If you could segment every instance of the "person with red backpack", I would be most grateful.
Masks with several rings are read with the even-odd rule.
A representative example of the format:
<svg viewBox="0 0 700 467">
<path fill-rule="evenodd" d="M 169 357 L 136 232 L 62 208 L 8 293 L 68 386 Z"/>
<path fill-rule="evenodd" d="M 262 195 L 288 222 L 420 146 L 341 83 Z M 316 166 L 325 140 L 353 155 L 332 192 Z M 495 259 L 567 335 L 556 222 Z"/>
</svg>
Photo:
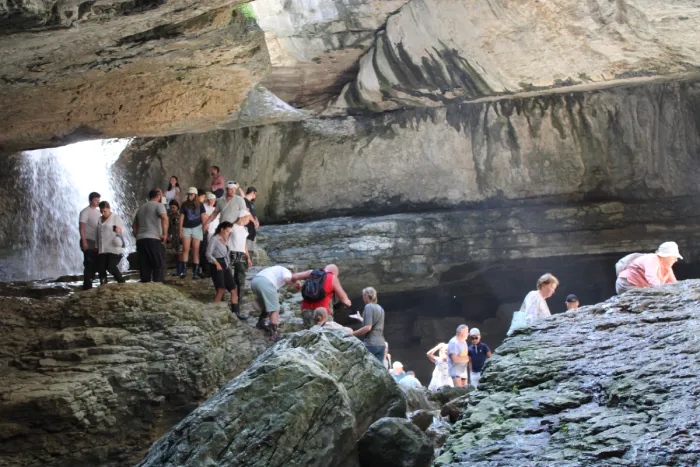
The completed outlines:
<svg viewBox="0 0 700 467">
<path fill-rule="evenodd" d="M 316 269 L 294 274 L 294 280 L 305 280 L 301 290 L 303 299 L 301 305 L 302 318 L 307 329 L 314 325 L 314 310 L 320 307 L 325 308 L 328 313 L 328 319 L 332 320 L 333 313 L 331 305 L 334 295 L 336 296 L 339 301 L 349 307 L 351 306 L 351 302 L 343 288 L 338 278 L 339 270 L 337 266 L 333 264 L 329 264 L 322 269 Z"/>
<path fill-rule="evenodd" d="M 619 295 L 633 288 L 642 288 L 661 285 L 677 281 L 672 268 L 673 264 L 680 259 L 683 259 L 679 252 L 678 245 L 674 242 L 663 242 L 655 253 L 646 254 L 634 253 L 626 256 L 616 263 L 616 271 L 618 276 L 616 282 L 616 291 Z"/>
</svg>

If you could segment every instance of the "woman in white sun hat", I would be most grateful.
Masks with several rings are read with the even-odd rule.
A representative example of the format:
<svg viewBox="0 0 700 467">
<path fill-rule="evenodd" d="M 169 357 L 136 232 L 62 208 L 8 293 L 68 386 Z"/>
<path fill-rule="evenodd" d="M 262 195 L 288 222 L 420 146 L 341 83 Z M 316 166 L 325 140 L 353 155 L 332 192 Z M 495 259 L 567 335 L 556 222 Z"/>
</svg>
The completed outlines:
<svg viewBox="0 0 700 467">
<path fill-rule="evenodd" d="M 627 263 L 622 265 L 616 283 L 616 290 L 618 294 L 622 293 L 633 288 L 642 288 L 661 285 L 677 281 L 672 268 L 673 264 L 680 259 L 683 259 L 679 252 L 678 245 L 674 242 L 663 242 L 655 253 L 645 254 L 638 254 L 628 255 L 619 262 L 623 262 L 628 259 Z"/>
</svg>

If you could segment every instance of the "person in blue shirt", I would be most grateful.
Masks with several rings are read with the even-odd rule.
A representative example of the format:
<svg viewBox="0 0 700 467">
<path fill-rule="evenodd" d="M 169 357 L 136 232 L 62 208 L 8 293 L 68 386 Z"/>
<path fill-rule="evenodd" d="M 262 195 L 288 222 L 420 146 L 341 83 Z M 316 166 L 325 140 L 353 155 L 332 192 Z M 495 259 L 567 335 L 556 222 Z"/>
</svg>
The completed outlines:
<svg viewBox="0 0 700 467">
<path fill-rule="evenodd" d="M 394 378 L 397 383 L 404 379 L 407 375 L 404 370 L 404 367 L 402 363 L 398 361 L 394 361 L 392 368 L 393 367 L 392 371 L 390 371 L 391 376 Z"/>
<path fill-rule="evenodd" d="M 480 330 L 477 328 L 471 328 L 470 333 L 472 343 L 468 349 L 469 358 L 471 363 L 471 367 L 470 382 L 473 387 L 477 388 L 484 365 L 487 359 L 491 357 L 492 353 L 488 346 L 481 342 Z"/>
</svg>

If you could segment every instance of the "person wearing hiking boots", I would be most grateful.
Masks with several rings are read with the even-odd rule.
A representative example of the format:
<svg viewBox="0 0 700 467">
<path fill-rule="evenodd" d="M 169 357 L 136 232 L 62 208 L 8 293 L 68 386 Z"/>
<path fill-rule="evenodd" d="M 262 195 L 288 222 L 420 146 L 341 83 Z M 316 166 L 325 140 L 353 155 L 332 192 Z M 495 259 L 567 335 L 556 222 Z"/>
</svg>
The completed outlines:
<svg viewBox="0 0 700 467">
<path fill-rule="evenodd" d="M 278 290 L 285 285 L 294 287 L 298 292 L 301 288 L 301 284 L 294 277 L 293 272 L 289 269 L 279 265 L 275 265 L 262 270 L 252 279 L 251 288 L 256 297 L 255 303 L 256 307 L 260 309 L 260 315 L 256 327 L 260 329 L 265 329 L 264 324 L 269 313 L 270 324 L 271 340 L 276 342 L 279 338 L 279 319 L 280 305 L 279 301 Z"/>
<path fill-rule="evenodd" d="M 209 223 L 207 229 L 203 229 L 203 239 L 200 245 L 200 276 L 203 278 L 209 278 L 211 273 L 210 268 L 211 262 L 210 264 L 206 257 L 206 252 L 209 239 L 213 237 L 215 230 L 218 225 L 218 221 Z M 213 215 L 215 208 L 216 197 L 213 193 L 209 192 L 205 194 L 203 203 L 205 208 L 205 212 L 208 218 Z"/>
<path fill-rule="evenodd" d="M 227 289 L 231 295 L 231 312 L 237 316 L 240 320 L 245 321 L 248 317 L 241 317 L 237 302 L 237 295 L 236 286 L 232 271 L 229 264 L 229 250 L 228 241 L 234 226 L 228 222 L 221 222 L 217 227 L 208 245 L 206 253 L 207 260 L 212 264 L 211 277 L 215 288 L 217 292 L 214 301 L 220 303 Z"/>
<path fill-rule="evenodd" d="M 243 317 L 240 313 L 240 307 L 242 303 L 242 297 L 245 286 L 245 281 L 247 270 L 253 265 L 246 245 L 246 241 L 248 232 L 245 226 L 250 221 L 250 213 L 245 209 L 239 212 L 238 219 L 233 225 L 231 234 L 228 239 L 228 243 L 230 258 L 229 266 L 231 269 L 235 281 L 237 292 L 235 301 L 232 301 L 236 308 L 235 314 L 245 321 L 248 317 Z"/>
<path fill-rule="evenodd" d="M 323 269 L 317 269 L 305 271 L 294 275 L 294 280 L 305 280 L 301 290 L 303 299 L 301 305 L 302 318 L 306 329 L 310 328 L 314 325 L 313 314 L 315 309 L 321 307 L 325 308 L 328 312 L 328 320 L 333 320 L 332 300 L 334 296 L 347 307 L 351 307 L 351 302 L 346 293 L 343 289 L 338 277 L 339 273 L 338 267 L 333 264 L 329 264 Z"/>
<path fill-rule="evenodd" d="M 203 230 L 202 225 L 207 220 L 206 211 L 203 204 L 200 204 L 198 190 L 194 186 L 188 189 L 187 199 L 184 201 L 180 210 L 180 224 L 179 235 L 182 241 L 183 247 L 183 251 L 181 256 L 182 268 L 180 275 L 183 278 L 187 276 L 187 262 L 191 246 L 192 248 L 193 270 L 192 280 L 199 280 L 199 262 L 200 258 L 199 251 L 200 243 L 203 238 Z"/>
<path fill-rule="evenodd" d="M 100 221 L 100 212 L 99 208 L 100 200 L 100 194 L 96 192 L 89 193 L 89 205 L 80 212 L 79 217 L 80 246 L 83 253 L 84 277 L 83 290 L 87 290 L 91 288 L 96 273 L 98 268 L 98 257 L 97 234 Z"/>
<path fill-rule="evenodd" d="M 666 242 L 661 244 L 655 253 L 647 254 L 634 253 L 626 256 L 619 261 L 616 265 L 616 272 L 618 272 L 618 277 L 616 281 L 616 292 L 620 294 L 634 288 L 642 288 L 662 285 L 669 283 L 676 282 L 676 278 L 673 271 L 672 267 L 679 259 L 683 259 L 679 252 L 678 245 L 674 242 Z"/>
<path fill-rule="evenodd" d="M 257 189 L 253 186 L 249 186 L 246 191 L 244 198 L 247 207 L 251 214 L 252 218 L 250 222 L 246 226 L 248 230 L 247 245 L 249 253 L 253 254 L 255 247 L 256 230 L 260 225 L 256 213 L 253 201 L 256 199 L 257 193 Z"/>
<path fill-rule="evenodd" d="M 221 222 L 229 222 L 233 224 L 237 221 L 239 212 L 247 209 L 244 199 L 236 194 L 239 186 L 235 181 L 228 181 L 225 186 L 225 196 L 218 198 L 215 207 L 215 212 L 207 220 L 204 224 L 204 229 L 207 229 L 209 224 L 217 219 Z"/>
</svg>

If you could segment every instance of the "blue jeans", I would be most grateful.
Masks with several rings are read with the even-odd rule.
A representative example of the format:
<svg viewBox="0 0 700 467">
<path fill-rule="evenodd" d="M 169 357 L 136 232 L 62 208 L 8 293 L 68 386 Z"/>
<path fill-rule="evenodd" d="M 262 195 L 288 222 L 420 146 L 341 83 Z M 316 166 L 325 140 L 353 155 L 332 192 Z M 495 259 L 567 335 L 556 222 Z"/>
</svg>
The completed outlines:
<svg viewBox="0 0 700 467">
<path fill-rule="evenodd" d="M 386 350 L 386 346 L 382 345 L 383 346 L 366 346 L 367 350 L 377 358 L 379 359 L 380 363 L 382 363 L 383 365 L 385 352 Z"/>
</svg>

